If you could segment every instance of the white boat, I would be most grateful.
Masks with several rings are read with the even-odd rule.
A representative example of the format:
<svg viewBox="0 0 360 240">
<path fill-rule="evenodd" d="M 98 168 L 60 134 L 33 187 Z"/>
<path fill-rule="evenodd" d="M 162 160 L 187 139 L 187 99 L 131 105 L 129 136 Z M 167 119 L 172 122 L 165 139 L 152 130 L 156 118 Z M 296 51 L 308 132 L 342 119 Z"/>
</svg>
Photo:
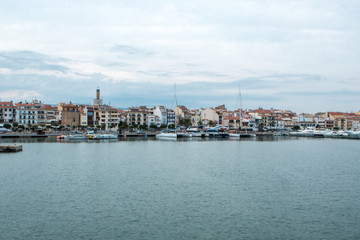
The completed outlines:
<svg viewBox="0 0 360 240">
<path fill-rule="evenodd" d="M 350 131 L 349 134 L 350 139 L 351 138 L 360 139 L 360 130 L 356 130 L 358 131 Z"/>
<path fill-rule="evenodd" d="M 118 137 L 117 135 L 113 134 L 96 134 L 92 139 L 96 140 L 109 139 L 117 139 Z"/>
<path fill-rule="evenodd" d="M 192 134 L 184 132 L 179 132 L 181 133 L 177 133 L 177 137 L 188 138 L 192 137 Z"/>
<path fill-rule="evenodd" d="M 344 137 L 348 137 L 349 135 L 349 133 L 345 131 L 341 130 L 340 131 L 334 132 L 335 137 L 344 138 Z"/>
<path fill-rule="evenodd" d="M 240 138 L 240 134 L 234 133 L 229 133 L 229 137 L 232 138 Z"/>
<path fill-rule="evenodd" d="M 73 135 L 65 136 L 66 139 L 73 140 L 86 140 L 89 138 L 85 135 L 79 134 L 75 134 Z"/>
<path fill-rule="evenodd" d="M 334 137 L 334 132 L 330 130 L 326 130 L 326 132 L 325 130 L 323 136 L 326 137 Z"/>
<path fill-rule="evenodd" d="M 312 129 L 303 129 L 305 130 L 301 130 L 296 132 L 292 132 L 288 133 L 292 136 L 295 136 L 310 137 L 314 136 L 314 130 Z"/>
<path fill-rule="evenodd" d="M 194 132 L 193 134 L 192 132 L 192 137 L 202 137 L 203 134 L 199 132 Z"/>
<path fill-rule="evenodd" d="M 156 138 L 167 138 L 167 139 L 171 138 L 175 139 L 177 138 L 177 134 L 175 133 L 158 133 L 160 134 L 156 134 Z"/>
<path fill-rule="evenodd" d="M 177 139 L 178 136 L 176 132 L 176 113 L 174 109 L 175 118 L 175 122 L 174 123 L 175 127 L 175 131 L 174 133 L 168 132 L 162 132 L 158 134 L 156 134 L 156 138 L 163 139 Z M 174 96 L 175 106 L 177 106 L 176 93 L 176 86 L 174 82 Z"/>
</svg>

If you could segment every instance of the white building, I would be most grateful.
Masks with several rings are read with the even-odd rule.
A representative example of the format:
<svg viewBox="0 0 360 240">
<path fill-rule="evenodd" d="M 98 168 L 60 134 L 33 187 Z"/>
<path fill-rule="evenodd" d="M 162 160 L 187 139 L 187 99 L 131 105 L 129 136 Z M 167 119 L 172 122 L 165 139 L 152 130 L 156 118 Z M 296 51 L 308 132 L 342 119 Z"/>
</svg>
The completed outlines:
<svg viewBox="0 0 360 240">
<path fill-rule="evenodd" d="M 43 108 L 43 104 L 39 101 L 34 99 L 32 103 L 25 103 L 19 102 L 21 103 L 16 104 L 17 108 L 16 121 L 20 124 L 27 125 L 32 124 L 44 124 L 46 123 L 45 116 L 45 112 Z"/>
<path fill-rule="evenodd" d="M 210 122 L 210 121 L 214 122 L 219 123 L 219 116 L 216 111 L 212 108 L 207 108 L 201 111 L 201 120 L 204 124 Z"/>
<path fill-rule="evenodd" d="M 168 116 L 167 111 L 168 113 L 167 109 L 163 106 L 158 106 L 154 109 L 153 110 L 153 114 L 159 118 L 161 122 L 161 124 L 163 124 L 167 125 L 168 121 Z"/>
</svg>

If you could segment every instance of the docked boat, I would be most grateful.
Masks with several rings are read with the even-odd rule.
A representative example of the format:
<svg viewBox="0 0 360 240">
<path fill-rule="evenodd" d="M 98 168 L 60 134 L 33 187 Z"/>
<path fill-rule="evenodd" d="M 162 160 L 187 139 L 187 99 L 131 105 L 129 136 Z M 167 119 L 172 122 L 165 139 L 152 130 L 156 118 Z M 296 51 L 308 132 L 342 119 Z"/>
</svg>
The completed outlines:
<svg viewBox="0 0 360 240">
<path fill-rule="evenodd" d="M 240 138 L 245 138 L 256 137 L 256 134 L 252 133 L 241 133 L 240 136 Z"/>
<path fill-rule="evenodd" d="M 238 133 L 229 133 L 229 137 L 232 138 L 240 138 L 241 135 Z"/>
<path fill-rule="evenodd" d="M 349 134 L 349 138 L 360 139 L 360 130 L 356 130 L 358 131 L 350 131 Z"/>
<path fill-rule="evenodd" d="M 193 134 L 192 132 L 192 137 L 205 137 L 205 134 L 203 134 L 199 132 L 194 132 Z"/>
<path fill-rule="evenodd" d="M 79 134 L 76 134 L 72 135 L 66 136 L 66 139 L 71 140 L 86 140 L 89 138 L 85 135 Z"/>
<path fill-rule="evenodd" d="M 61 136 L 57 136 L 57 140 L 61 140 L 65 139 L 66 136 L 64 135 L 59 135 Z"/>
<path fill-rule="evenodd" d="M 162 132 L 163 133 L 156 134 L 156 138 L 160 138 L 167 139 L 171 138 L 175 139 L 177 138 L 177 134 L 176 133 Z"/>
<path fill-rule="evenodd" d="M 116 139 L 119 137 L 115 134 L 98 134 L 94 135 L 91 139 L 96 140 L 101 140 L 112 139 Z"/>
<path fill-rule="evenodd" d="M 177 139 L 178 135 L 176 132 L 176 113 L 175 115 L 175 119 L 174 126 L 175 124 L 174 132 L 162 132 L 158 134 L 156 134 L 156 138 L 163 139 L 170 139 L 174 140 L 172 139 Z M 174 82 L 174 94 L 175 106 L 177 105 L 176 94 L 176 85 Z"/>
<path fill-rule="evenodd" d="M 192 137 L 192 134 L 190 133 L 183 132 L 179 132 L 178 134 L 177 132 L 177 137 L 182 138 L 188 138 Z"/>
</svg>

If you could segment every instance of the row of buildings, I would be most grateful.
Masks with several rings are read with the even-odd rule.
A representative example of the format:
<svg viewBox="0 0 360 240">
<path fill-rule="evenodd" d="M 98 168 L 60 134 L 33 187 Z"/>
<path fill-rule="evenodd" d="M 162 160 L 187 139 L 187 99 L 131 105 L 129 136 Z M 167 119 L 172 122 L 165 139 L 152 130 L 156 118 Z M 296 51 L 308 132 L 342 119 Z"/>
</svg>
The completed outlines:
<svg viewBox="0 0 360 240">
<path fill-rule="evenodd" d="M 96 97 L 93 105 L 89 105 L 68 103 L 60 103 L 55 106 L 43 103 L 37 100 L 30 102 L 0 102 L 0 124 L 7 123 L 11 124 L 16 123 L 26 126 L 33 125 L 56 125 L 60 124 L 66 126 L 100 126 L 104 129 L 118 128 L 120 125 L 127 126 L 137 126 L 141 125 L 154 126 L 167 126 L 181 123 L 193 126 L 220 126 L 237 129 L 260 129 L 264 128 L 271 129 L 277 129 L 294 128 L 295 126 L 306 127 L 317 127 L 327 129 L 360 129 L 360 111 L 356 113 L 330 112 L 323 112 L 314 114 L 296 113 L 289 110 L 271 109 L 267 109 L 229 110 L 223 105 L 213 108 L 203 108 L 190 110 L 184 106 L 176 106 L 175 109 L 169 109 L 163 106 L 158 106 L 150 108 L 144 106 L 121 109 L 104 104 L 100 96 L 100 89 L 96 89 Z"/>
</svg>

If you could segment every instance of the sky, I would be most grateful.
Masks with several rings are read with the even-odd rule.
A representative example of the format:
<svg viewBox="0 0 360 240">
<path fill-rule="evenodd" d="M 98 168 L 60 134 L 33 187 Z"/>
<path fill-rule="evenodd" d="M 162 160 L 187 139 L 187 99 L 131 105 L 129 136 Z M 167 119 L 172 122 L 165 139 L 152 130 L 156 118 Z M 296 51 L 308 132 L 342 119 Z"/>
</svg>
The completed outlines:
<svg viewBox="0 0 360 240">
<path fill-rule="evenodd" d="M 303 0 L 299 1 L 285 0 L 198 0 L 170 1 L 126 0 L 116 1 L 79 0 L 75 1 L 61 0 L 20 0 L 14 1 L 0 0 L 0 101 L 29 101 L 36 99 L 52 104 L 67 102 L 92 104 L 96 90 L 99 86 L 104 103 L 119 107 L 163 105 L 174 108 L 174 82 L 176 86 L 177 103 L 191 108 L 212 107 L 224 104 L 230 109 L 241 107 L 251 109 L 258 107 L 288 109 L 298 112 L 341 111 L 355 112 L 360 110 L 360 0 Z"/>
</svg>

